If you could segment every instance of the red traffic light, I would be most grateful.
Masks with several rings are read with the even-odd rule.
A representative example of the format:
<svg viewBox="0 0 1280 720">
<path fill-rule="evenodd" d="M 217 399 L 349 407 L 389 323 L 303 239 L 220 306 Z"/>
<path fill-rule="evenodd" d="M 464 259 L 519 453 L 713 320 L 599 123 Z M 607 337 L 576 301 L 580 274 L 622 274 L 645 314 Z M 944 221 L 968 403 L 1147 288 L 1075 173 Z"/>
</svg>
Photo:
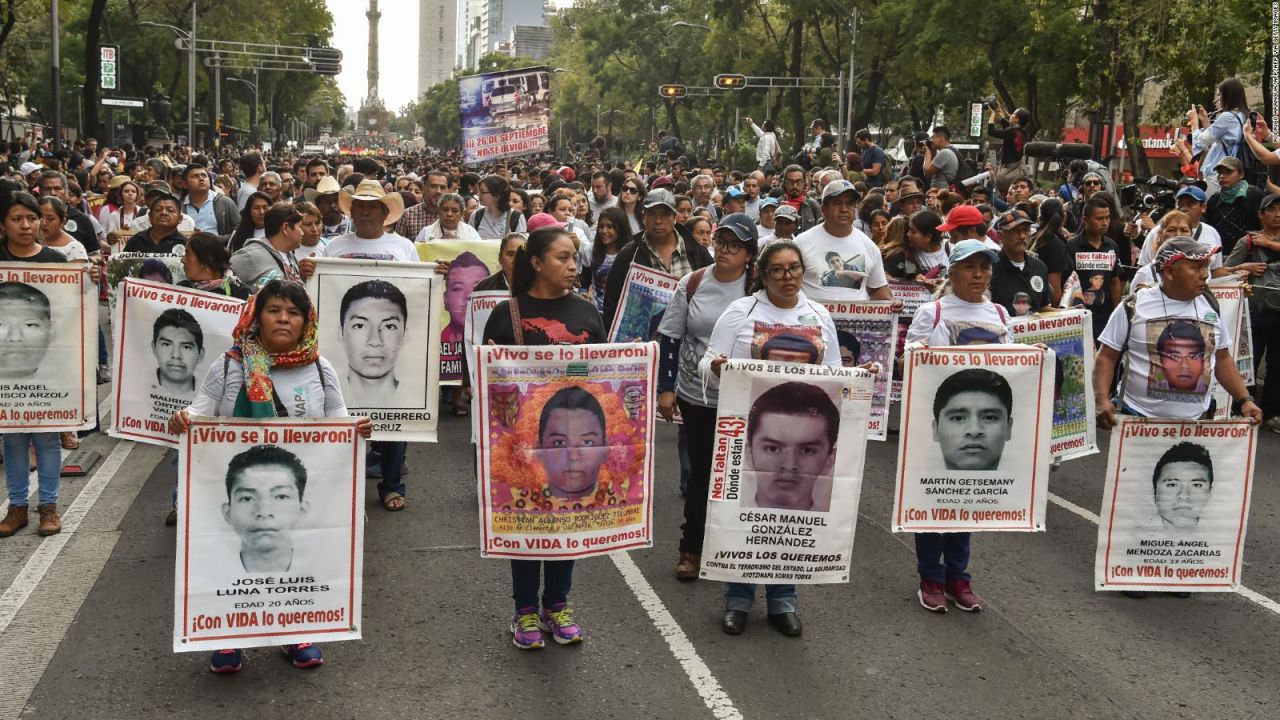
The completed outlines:
<svg viewBox="0 0 1280 720">
<path fill-rule="evenodd" d="M 715 76 L 714 83 L 717 88 L 724 89 L 741 89 L 745 88 L 747 79 L 743 74 L 720 74 Z"/>
<path fill-rule="evenodd" d="M 684 98 L 687 94 L 687 86 L 680 84 L 662 84 L 659 89 L 660 96 L 664 98 L 671 99 Z"/>
</svg>

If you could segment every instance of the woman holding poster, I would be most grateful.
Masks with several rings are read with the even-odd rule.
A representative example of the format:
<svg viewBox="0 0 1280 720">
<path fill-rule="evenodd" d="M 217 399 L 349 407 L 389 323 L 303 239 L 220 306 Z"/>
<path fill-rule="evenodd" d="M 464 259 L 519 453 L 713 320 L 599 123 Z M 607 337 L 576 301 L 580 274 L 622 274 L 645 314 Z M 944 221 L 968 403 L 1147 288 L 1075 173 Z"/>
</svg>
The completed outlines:
<svg viewBox="0 0 1280 720">
<path fill-rule="evenodd" d="M 532 346 L 598 344 L 605 342 L 605 330 L 599 313 L 592 303 L 572 292 L 577 281 L 577 252 L 572 235 L 557 226 L 535 230 L 516 254 L 511 285 L 512 299 L 495 306 L 482 334 L 485 343 L 507 346 Z M 515 647 L 528 650 L 544 648 L 543 631 L 549 632 L 558 644 L 574 644 L 584 639 L 568 602 L 574 566 L 574 560 L 511 560 L 515 613 L 509 625 Z M 539 446 L 562 449 L 561 453 L 548 453 L 545 463 L 548 473 L 564 480 L 558 484 L 566 493 L 582 482 L 594 483 L 599 467 L 594 449 L 605 435 L 604 417 L 597 402 L 588 394 L 582 393 L 553 398 L 544 408 L 539 425 Z M 553 467 L 552 456 L 575 454 L 583 456 L 594 470 L 587 471 Z M 545 581 L 539 614 L 539 581 Z"/>
<path fill-rule="evenodd" d="M 698 365 L 700 375 L 709 387 L 716 387 L 721 367 L 731 358 L 755 359 L 820 364 L 835 368 L 842 367 L 836 329 L 828 310 L 821 304 L 808 300 L 801 290 L 806 269 L 802 253 L 791 241 L 778 240 L 771 243 L 760 253 L 753 293 L 731 303 L 715 324 L 707 348 Z M 802 635 L 802 625 L 797 613 L 797 593 L 794 585 L 770 584 L 765 588 L 769 623 L 784 635 L 793 637 Z M 728 583 L 726 589 L 726 610 L 720 626 L 725 633 L 735 635 L 743 633 L 757 587 L 750 583 Z"/>
<path fill-rule="evenodd" d="M 716 423 L 718 394 L 714 386 L 703 391 L 697 364 L 705 353 L 717 321 L 733 303 L 748 294 L 754 261 L 758 251 L 758 230 L 747 214 L 735 213 L 723 218 L 714 238 L 715 260 L 711 267 L 697 270 L 681 279 L 658 329 L 660 352 L 658 413 L 671 422 L 678 403 L 688 447 L 690 470 L 684 505 L 684 523 L 675 575 L 681 581 L 696 580 L 699 573 L 707 510 L 707 500 Z M 601 215 L 602 224 L 616 208 L 610 208 Z"/>
<path fill-rule="evenodd" d="M 312 303 L 301 285 L 272 280 L 247 304 L 233 335 L 237 344 L 211 366 L 195 399 L 189 407 L 174 414 L 169 423 L 170 433 L 181 434 L 188 430 L 191 415 L 216 417 L 223 416 L 255 418 L 282 417 L 348 417 L 338 376 L 329 361 L 319 355 L 317 348 L 318 322 Z M 308 642 L 282 647 L 296 668 L 310 668 L 324 664 L 320 648 Z M 244 654 L 238 647 L 215 651 L 209 668 L 216 673 L 234 673 L 242 669 Z M 372 434 L 372 423 L 364 417 L 356 427 L 365 439 Z M 276 387 L 290 389 L 283 399 L 277 392 Z"/>
<path fill-rule="evenodd" d="M 1010 317 L 1003 307 L 992 302 L 987 294 L 998 253 L 979 240 L 963 240 L 953 245 L 948 260 L 950 271 L 947 290 L 940 299 L 922 304 L 918 309 L 906 336 L 907 343 L 919 346 L 954 346 L 1011 342 Z M 917 594 L 920 604 L 931 612 L 946 613 L 948 599 L 964 612 L 981 611 L 982 599 L 972 592 L 967 568 L 970 551 L 971 533 L 959 533 L 916 533 L 915 540 L 920 586 Z M 934 402 L 934 425 L 952 418 L 959 424 L 971 417 L 973 422 L 985 422 L 1003 412 L 1008 418 L 1011 395 L 1007 382 L 994 373 L 983 370 L 981 374 L 962 378 L 952 386 L 940 388 Z M 976 443 L 963 440 L 953 441 L 952 436 L 938 429 L 937 435 L 948 463 L 965 470 L 984 469 L 995 449 L 978 447 Z M 983 437 L 994 438 L 1000 433 L 984 432 Z"/>
</svg>

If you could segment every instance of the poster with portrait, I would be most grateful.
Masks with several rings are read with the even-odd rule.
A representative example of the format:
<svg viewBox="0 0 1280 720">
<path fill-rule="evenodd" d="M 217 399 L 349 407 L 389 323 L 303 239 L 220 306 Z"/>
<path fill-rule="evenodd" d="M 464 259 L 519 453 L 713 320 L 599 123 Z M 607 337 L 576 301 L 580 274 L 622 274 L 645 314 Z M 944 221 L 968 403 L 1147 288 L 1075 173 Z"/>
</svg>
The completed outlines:
<svg viewBox="0 0 1280 720">
<path fill-rule="evenodd" d="M 483 331 L 494 308 L 500 303 L 511 298 L 509 290 L 496 290 L 492 291 L 474 291 L 469 297 L 464 327 L 465 348 L 469 385 L 473 388 L 477 386 L 475 354 L 476 348 L 483 344 Z M 473 392 L 471 398 L 470 420 L 471 424 L 471 442 L 476 444 L 479 433 L 479 408 L 478 395 Z"/>
<path fill-rule="evenodd" d="M 129 253 L 115 253 L 108 257 L 103 275 L 105 279 L 103 286 L 110 313 L 114 316 L 120 283 L 126 278 L 134 278 L 153 282 L 173 285 L 186 279 L 182 256 L 185 252 L 185 247 L 179 246 L 173 254 Z"/>
<path fill-rule="evenodd" d="M 212 363 L 218 362 L 233 344 L 232 335 L 246 301 L 192 289 L 130 278 L 122 280 L 114 318 L 114 357 L 119 359 L 112 367 L 112 425 L 108 432 L 113 437 L 177 448 L 179 437 L 168 432 L 167 421 L 177 411 L 191 404 Z"/>
<path fill-rule="evenodd" d="M 896 352 L 890 396 L 891 402 L 900 402 L 902 387 L 902 353 L 905 347 L 905 337 L 916 311 L 920 305 L 932 299 L 933 291 L 927 286 L 913 281 L 891 281 L 889 285 L 894 298 L 904 304 L 898 316 L 897 335 L 895 347 Z"/>
<path fill-rule="evenodd" d="M 1095 561 L 1095 590 L 1106 591 L 1231 592 L 1239 588 L 1254 471 L 1257 428 L 1245 419 L 1203 421 L 1120 417 L 1120 424 L 1112 431 Z"/>
<path fill-rule="evenodd" d="M 658 344 L 642 343 L 567 346 L 479 346 L 476 390 L 481 410 L 478 474 L 482 556 L 534 559 L 570 559 L 651 546 L 653 447 Z"/>
<path fill-rule="evenodd" d="M 1053 352 L 1022 345 L 991 345 L 983 346 L 912 348 L 905 353 L 904 396 L 892 525 L 896 532 L 1044 531 L 1053 411 L 1052 397 L 1055 360 Z"/>
<path fill-rule="evenodd" d="M 97 422 L 96 369 L 98 314 L 97 289 L 84 263 L 44 263 L 0 262 L 0 338 L 4 338 L 0 356 L 0 433 L 75 431 L 93 428 Z M 19 458 L 10 458 L 13 463 L 26 462 Z"/>
<path fill-rule="evenodd" d="M 1244 318 L 1248 316 L 1247 297 L 1243 286 L 1237 277 L 1229 276 L 1218 281 L 1209 283 L 1208 288 L 1218 303 L 1220 316 L 1231 334 L 1232 342 L 1230 351 L 1239 371 L 1241 353 L 1244 348 Z M 1210 377 L 1211 391 L 1216 402 L 1214 413 L 1214 419 L 1224 419 L 1230 416 L 1232 402 L 1230 394 L 1218 383 L 1215 377 Z M 1251 352 L 1245 354 L 1251 368 Z"/>
<path fill-rule="evenodd" d="M 356 432 L 356 418 L 272 418 L 268 419 L 194 418 L 179 445 L 173 650 L 180 652 L 361 639 L 365 442 Z"/>
<path fill-rule="evenodd" d="M 440 315 L 440 384 L 445 385 L 461 385 L 464 376 L 465 340 L 465 324 L 468 300 L 476 284 L 499 269 L 500 240 L 461 241 L 457 240 L 442 240 L 416 244 L 421 260 L 433 264 L 441 260 L 449 262 L 449 269 L 443 279 L 443 309 Z"/>
<path fill-rule="evenodd" d="M 653 338 L 681 278 L 637 264 L 631 264 L 607 338 L 612 342 L 624 343 Z"/>
<path fill-rule="evenodd" d="M 318 345 L 320 353 L 332 363 L 341 382 L 343 397 L 350 414 L 370 417 L 374 427 L 373 440 L 436 442 L 438 397 L 439 309 L 442 303 L 442 282 L 432 266 L 424 263 L 324 258 L 314 258 L 317 267 L 306 286 L 315 306 L 319 322 Z"/>
<path fill-rule="evenodd" d="M 886 439 L 890 397 L 890 385 L 898 341 L 899 313 L 893 310 L 891 301 L 841 302 L 824 302 L 831 315 L 836 328 L 843 367 L 853 367 L 871 362 L 879 363 L 881 370 L 875 377 L 874 396 L 868 419 L 868 439 L 882 441 Z"/>
<path fill-rule="evenodd" d="M 770 584 L 810 584 L 848 582 L 861 488 L 869 417 L 876 378 L 862 369 L 732 359 L 722 369 L 700 576 L 705 579 Z"/>
<path fill-rule="evenodd" d="M 1051 457 L 1059 461 L 1097 453 L 1095 402 L 1092 386 L 1094 351 L 1092 328 L 1092 314 L 1087 310 L 1077 309 L 1043 314 L 1036 313 L 1013 318 L 1011 323 L 1013 342 L 1026 345 L 1043 344 L 1053 350 L 1056 364 L 1053 370 L 1053 421 L 1050 448 Z"/>
</svg>

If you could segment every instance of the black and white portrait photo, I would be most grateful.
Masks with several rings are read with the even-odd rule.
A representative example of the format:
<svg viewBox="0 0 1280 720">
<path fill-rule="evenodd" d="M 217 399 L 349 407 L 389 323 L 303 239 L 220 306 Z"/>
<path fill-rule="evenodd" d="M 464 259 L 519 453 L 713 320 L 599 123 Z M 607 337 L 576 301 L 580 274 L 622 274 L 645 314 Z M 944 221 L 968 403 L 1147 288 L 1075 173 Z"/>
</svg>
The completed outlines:
<svg viewBox="0 0 1280 720">
<path fill-rule="evenodd" d="M 835 402 L 825 389 L 815 384 L 796 381 L 773 385 L 756 397 L 751 407 L 747 422 L 747 442 L 750 473 L 755 481 L 754 493 L 742 503 L 754 507 L 826 512 L 830 507 L 831 479 L 840 427 L 840 413 Z"/>
</svg>

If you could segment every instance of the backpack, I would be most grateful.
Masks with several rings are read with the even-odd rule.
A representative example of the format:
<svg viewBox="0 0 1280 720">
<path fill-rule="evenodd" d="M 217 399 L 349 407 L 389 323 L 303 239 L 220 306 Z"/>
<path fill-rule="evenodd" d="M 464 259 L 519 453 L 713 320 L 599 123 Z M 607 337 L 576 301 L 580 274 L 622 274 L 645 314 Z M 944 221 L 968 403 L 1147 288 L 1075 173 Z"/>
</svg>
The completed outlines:
<svg viewBox="0 0 1280 720">
<path fill-rule="evenodd" d="M 958 161 L 956 174 L 951 183 L 952 187 L 958 189 L 963 187 L 963 182 L 977 175 L 978 171 L 973 162 L 958 153 L 953 148 L 949 148 L 956 156 Z"/>
<path fill-rule="evenodd" d="M 520 215 L 519 211 L 513 210 L 508 211 L 508 228 L 507 233 L 514 232 L 518 229 Z M 476 210 L 471 217 L 470 223 L 477 231 L 480 229 L 486 208 L 481 207 Z"/>
<path fill-rule="evenodd" d="M 1267 268 L 1263 275 L 1251 282 L 1253 291 L 1248 301 L 1250 311 L 1256 313 L 1262 312 L 1271 313 L 1280 312 L 1280 290 L 1275 290 L 1270 288 L 1280 287 L 1280 258 L 1274 258 L 1270 260 L 1262 254 L 1265 249 L 1254 245 L 1254 233 L 1248 233 L 1241 239 L 1246 245 L 1246 257 L 1248 262 L 1262 262 L 1266 264 Z"/>
<path fill-rule="evenodd" d="M 1241 117 L 1233 112 L 1232 114 L 1240 124 L 1242 137 L 1233 154 L 1241 162 L 1243 177 L 1251 186 L 1265 189 L 1268 176 L 1268 168 L 1260 162 L 1249 147 L 1243 136 L 1249 131 Z"/>
</svg>

